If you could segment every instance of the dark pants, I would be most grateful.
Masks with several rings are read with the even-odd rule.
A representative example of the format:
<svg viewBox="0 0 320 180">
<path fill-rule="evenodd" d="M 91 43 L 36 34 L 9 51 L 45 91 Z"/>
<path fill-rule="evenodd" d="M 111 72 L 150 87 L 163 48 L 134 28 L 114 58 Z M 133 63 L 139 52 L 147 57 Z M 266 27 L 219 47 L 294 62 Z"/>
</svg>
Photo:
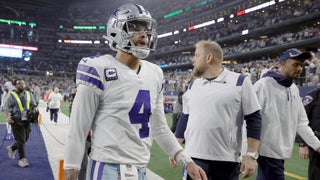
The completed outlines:
<svg viewBox="0 0 320 180">
<path fill-rule="evenodd" d="M 237 180 L 239 179 L 240 169 L 240 163 L 236 162 L 216 161 L 205 160 L 193 158 L 194 162 L 199 166 L 205 171 L 208 178 L 208 180 Z M 187 180 L 191 180 L 191 178 L 188 174 Z"/>
<path fill-rule="evenodd" d="M 308 179 L 311 180 L 318 180 L 320 176 L 320 154 L 312 149 L 312 148 L 309 147 L 309 162 L 308 175 Z"/>
<path fill-rule="evenodd" d="M 258 165 L 258 174 L 256 180 L 285 180 L 284 171 L 284 163 L 285 161 L 281 159 L 277 159 L 263 156 L 259 156 L 258 161 L 257 159 Z"/>
<path fill-rule="evenodd" d="M 177 125 L 180 115 L 180 113 L 173 113 L 172 116 L 172 122 L 171 131 L 174 133 L 176 130 Z"/>
<path fill-rule="evenodd" d="M 57 122 L 59 109 L 50 109 L 50 118 L 51 122 L 53 119 L 56 124 Z"/>
<path fill-rule="evenodd" d="M 12 149 L 13 151 L 18 150 L 19 158 L 20 159 L 24 158 L 25 156 L 25 152 L 24 150 L 25 144 L 27 141 L 29 137 L 30 131 L 31 133 L 30 123 L 26 122 L 21 123 L 23 124 L 19 124 L 15 123 L 11 124 L 13 134 L 15 138 L 16 142 L 12 145 Z"/>
<path fill-rule="evenodd" d="M 85 146 L 85 152 L 82 160 L 81 167 L 80 172 L 79 170 L 78 180 L 84 180 L 86 179 L 86 175 L 88 160 L 88 156 L 91 150 L 91 142 L 88 140 L 87 139 Z"/>
</svg>

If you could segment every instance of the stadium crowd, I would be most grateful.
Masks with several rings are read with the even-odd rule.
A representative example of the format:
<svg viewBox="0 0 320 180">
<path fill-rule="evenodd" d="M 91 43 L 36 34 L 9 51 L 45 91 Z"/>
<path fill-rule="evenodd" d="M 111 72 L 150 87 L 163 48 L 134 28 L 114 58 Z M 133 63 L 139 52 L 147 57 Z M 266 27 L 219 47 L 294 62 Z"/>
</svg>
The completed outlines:
<svg viewBox="0 0 320 180">
<path fill-rule="evenodd" d="M 225 21 L 206 27 L 184 32 L 158 40 L 157 51 L 151 54 L 150 60 L 160 66 L 164 64 L 173 67 L 177 65 L 191 64 L 192 54 L 183 54 L 165 53 L 177 49 L 182 49 L 186 47 L 192 47 L 195 42 L 201 39 L 210 39 L 222 42 L 224 55 L 227 56 L 256 51 L 261 49 L 319 38 L 320 24 L 310 23 L 293 29 L 280 32 L 268 32 L 264 38 L 257 36 L 242 40 L 235 43 L 227 43 L 226 39 L 237 39 L 243 29 L 253 30 L 274 25 L 297 18 L 319 13 L 320 4 L 318 0 L 305 2 L 300 0 L 296 1 L 291 0 L 280 3 L 274 6 L 232 18 L 228 16 L 242 10 L 258 5 L 260 2 L 255 1 L 241 2 L 231 2 L 223 0 L 214 1 L 210 0 L 203 1 L 199 0 L 186 2 L 181 0 L 176 1 L 166 4 L 153 5 L 148 8 L 155 13 L 155 17 L 159 25 L 158 32 L 160 34 L 174 29 L 181 30 L 186 27 L 224 17 Z M 0 83 L 4 84 L 11 75 L 27 75 L 26 81 L 30 83 L 37 81 L 43 92 L 56 86 L 70 94 L 73 85 L 73 81 L 78 63 L 82 57 L 110 53 L 102 37 L 105 31 L 99 29 L 90 31 L 72 29 L 73 25 L 92 25 L 101 26 L 105 25 L 105 18 L 111 13 L 110 9 L 101 7 L 97 8 L 77 6 L 73 6 L 65 9 L 61 9 L 61 17 L 55 18 L 46 15 L 40 16 L 31 11 L 23 13 L 23 17 L 27 22 L 40 20 L 37 26 L 32 28 L 10 24 L 0 29 L 0 43 L 40 46 L 39 51 L 34 53 L 30 61 L 24 61 L 20 59 L 1 57 L 0 72 L 7 75 L 0 77 Z M 278 70 L 277 57 L 266 55 L 256 58 L 239 61 L 235 58 L 225 62 L 224 66 L 233 71 L 250 75 L 253 82 L 257 81 L 264 68 Z M 174 68 L 164 69 L 166 80 L 166 91 L 181 91 L 185 90 L 191 78 L 190 68 Z M 298 85 L 317 85 L 318 79 L 315 69 L 319 66 L 319 52 L 315 52 L 315 58 L 305 63 L 304 72 Z M 92 40 L 101 40 L 101 44 L 66 44 L 60 41 L 65 39 Z M 24 34 L 32 29 L 35 33 L 31 40 L 18 34 Z M 183 10 L 180 14 L 166 19 L 164 15 L 178 10 Z M 16 35 L 12 36 L 11 32 L 3 29 L 13 29 Z M 2 13 L 3 18 L 15 18 Z M 64 28 L 57 27 L 62 24 Z M 226 8 L 217 8 L 222 6 Z"/>
</svg>

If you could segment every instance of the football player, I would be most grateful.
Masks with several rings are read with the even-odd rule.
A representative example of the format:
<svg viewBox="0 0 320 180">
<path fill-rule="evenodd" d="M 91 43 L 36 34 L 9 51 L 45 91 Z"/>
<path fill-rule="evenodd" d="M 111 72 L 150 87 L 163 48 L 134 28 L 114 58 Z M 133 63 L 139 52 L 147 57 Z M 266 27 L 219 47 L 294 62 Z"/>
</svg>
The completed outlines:
<svg viewBox="0 0 320 180">
<path fill-rule="evenodd" d="M 146 58 L 156 45 L 157 35 L 155 31 L 155 22 L 148 11 L 143 6 L 136 4 L 125 4 L 117 9 L 111 16 L 107 24 L 107 33 L 106 38 L 111 48 L 117 51 L 116 56 L 106 55 L 83 58 L 78 66 L 76 78 L 77 92 L 73 103 L 70 121 L 70 129 L 65 148 L 64 166 L 65 172 L 65 180 L 76 179 L 84 152 L 85 142 L 88 131 L 92 129 L 91 146 L 87 171 L 87 179 L 105 179 L 109 180 L 128 179 L 146 180 L 146 167 L 150 158 L 150 149 L 153 137 L 163 150 L 186 168 L 190 176 L 195 179 L 207 179 L 204 171 L 187 156 L 168 127 L 164 113 L 163 100 L 163 84 L 164 80 L 163 73 L 160 67 L 142 59 Z"/>
</svg>

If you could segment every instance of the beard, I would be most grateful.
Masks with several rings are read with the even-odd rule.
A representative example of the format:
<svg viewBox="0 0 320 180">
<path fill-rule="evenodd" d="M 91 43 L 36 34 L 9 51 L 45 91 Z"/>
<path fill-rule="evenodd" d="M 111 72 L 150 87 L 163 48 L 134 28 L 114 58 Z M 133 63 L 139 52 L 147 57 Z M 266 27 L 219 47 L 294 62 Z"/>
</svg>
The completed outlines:
<svg viewBox="0 0 320 180">
<path fill-rule="evenodd" d="M 198 68 L 200 67 L 196 68 L 198 67 L 194 67 L 192 72 L 195 77 L 201 77 L 202 76 L 204 72 L 203 68 Z"/>
</svg>

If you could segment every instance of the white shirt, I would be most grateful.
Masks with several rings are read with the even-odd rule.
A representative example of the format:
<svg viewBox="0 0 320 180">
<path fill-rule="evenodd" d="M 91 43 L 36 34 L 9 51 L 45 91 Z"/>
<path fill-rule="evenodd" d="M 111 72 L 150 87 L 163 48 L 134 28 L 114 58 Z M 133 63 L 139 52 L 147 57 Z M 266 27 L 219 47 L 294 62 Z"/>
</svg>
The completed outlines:
<svg viewBox="0 0 320 180">
<path fill-rule="evenodd" d="M 242 141 L 242 127 L 244 119 L 244 115 L 250 114 L 261 109 L 253 89 L 252 83 L 248 77 L 245 78 L 242 85 L 236 85 L 240 74 L 224 69 L 222 73 L 214 80 L 209 81 L 209 80 L 201 78 L 195 80 L 183 97 L 183 114 L 189 114 L 188 124 L 185 132 L 186 152 L 192 157 L 201 159 L 223 161 L 240 162 L 239 157 L 241 153 Z"/>
<path fill-rule="evenodd" d="M 74 100 L 70 120 L 70 129 L 65 150 L 64 168 L 75 168 L 79 169 L 84 152 L 84 145 L 87 134 L 90 128 L 92 131 L 91 143 L 92 142 L 90 158 L 97 161 L 120 164 L 130 164 L 142 167 L 148 164 L 150 157 L 150 148 L 152 144 L 152 137 L 156 139 L 161 148 L 169 155 L 173 157 L 176 152 L 182 148 L 179 144 L 169 128 L 166 121 L 163 104 L 163 84 L 164 80 L 161 68 L 154 64 L 141 60 L 141 69 L 138 74 L 110 55 L 98 56 L 100 57 L 85 58 L 80 61 L 77 72 L 77 93 Z"/>
<path fill-rule="evenodd" d="M 61 94 L 59 93 L 52 92 L 52 94 L 51 92 L 48 98 L 49 102 L 49 108 L 52 109 L 59 109 L 60 107 L 61 102 L 63 99 Z"/>
<path fill-rule="evenodd" d="M 261 137 L 259 150 L 259 154 L 263 156 L 279 159 L 286 159 L 291 157 L 293 147 L 295 142 L 296 132 L 303 138 L 308 145 L 315 149 L 320 147 L 320 143 L 308 125 L 309 122 L 299 94 L 299 90 L 295 84 L 293 84 L 288 88 L 277 83 L 277 81 L 270 77 L 265 77 L 254 83 L 254 88 L 256 92 L 262 108 L 261 112 L 262 126 Z"/>
</svg>

